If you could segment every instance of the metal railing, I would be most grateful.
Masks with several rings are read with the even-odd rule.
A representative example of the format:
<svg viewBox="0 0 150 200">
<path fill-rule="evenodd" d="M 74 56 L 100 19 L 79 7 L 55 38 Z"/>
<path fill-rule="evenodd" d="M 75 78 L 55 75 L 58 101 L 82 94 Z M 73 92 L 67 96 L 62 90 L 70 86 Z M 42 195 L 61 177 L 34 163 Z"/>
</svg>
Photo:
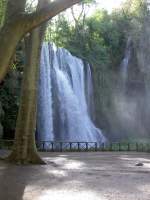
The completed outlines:
<svg viewBox="0 0 150 200">
<path fill-rule="evenodd" d="M 37 143 L 37 148 L 39 151 L 46 152 L 44 151 L 51 152 L 62 152 L 66 151 L 70 152 L 74 151 L 76 152 L 85 151 L 127 151 L 146 152 L 150 152 L 150 143 L 126 143 L 116 142 L 104 144 L 105 143 L 101 144 L 97 142 L 58 142 L 46 141 L 42 141 Z M 13 140 L 0 140 L 0 149 L 6 149 L 11 150 L 14 142 Z"/>
<path fill-rule="evenodd" d="M 98 143 L 94 142 L 56 142 L 42 141 L 37 143 L 37 147 L 39 151 L 60 151 L 58 152 L 67 151 L 98 151 Z"/>
</svg>

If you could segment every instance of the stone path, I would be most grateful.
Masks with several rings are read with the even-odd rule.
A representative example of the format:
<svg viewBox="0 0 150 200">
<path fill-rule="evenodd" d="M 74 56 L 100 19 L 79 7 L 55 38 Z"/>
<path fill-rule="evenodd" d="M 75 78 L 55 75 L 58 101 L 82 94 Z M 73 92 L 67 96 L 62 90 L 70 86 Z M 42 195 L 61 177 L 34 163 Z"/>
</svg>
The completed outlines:
<svg viewBox="0 0 150 200">
<path fill-rule="evenodd" d="M 42 153 L 41 156 L 47 161 L 48 165 L 42 166 L 23 166 L 7 165 L 1 162 L 0 163 L 0 200 L 150 200 L 150 154 L 140 153 L 116 153 L 102 152 L 90 153 Z M 145 166 L 134 166 L 139 162 L 143 162 Z M 0 151 L 0 155 L 4 155 L 5 152 Z"/>
</svg>

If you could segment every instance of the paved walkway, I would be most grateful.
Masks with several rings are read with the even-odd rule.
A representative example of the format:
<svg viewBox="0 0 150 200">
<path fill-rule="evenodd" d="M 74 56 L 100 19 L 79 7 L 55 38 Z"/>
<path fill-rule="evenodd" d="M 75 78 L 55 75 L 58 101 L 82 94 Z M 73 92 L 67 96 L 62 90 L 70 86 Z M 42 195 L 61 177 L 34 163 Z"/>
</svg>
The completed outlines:
<svg viewBox="0 0 150 200">
<path fill-rule="evenodd" d="M 106 152 L 102 153 L 100 152 L 94 153 L 44 153 L 40 155 L 48 162 L 48 165 L 42 166 L 23 166 L 7 165 L 1 162 L 0 163 L 0 200 L 150 200 L 150 154 L 140 153 L 112 153 Z M 139 162 L 143 162 L 145 166 L 139 167 L 134 165 Z M 5 153 L 1 151 L 0 155 Z"/>
</svg>

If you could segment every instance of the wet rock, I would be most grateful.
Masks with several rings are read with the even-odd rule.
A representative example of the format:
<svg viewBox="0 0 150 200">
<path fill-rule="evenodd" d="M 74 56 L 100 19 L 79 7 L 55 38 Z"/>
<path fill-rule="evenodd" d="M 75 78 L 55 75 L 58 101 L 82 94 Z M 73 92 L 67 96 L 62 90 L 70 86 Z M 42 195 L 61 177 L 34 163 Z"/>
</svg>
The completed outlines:
<svg viewBox="0 0 150 200">
<path fill-rule="evenodd" d="M 143 166 L 144 164 L 140 162 L 135 165 L 136 166 Z"/>
</svg>

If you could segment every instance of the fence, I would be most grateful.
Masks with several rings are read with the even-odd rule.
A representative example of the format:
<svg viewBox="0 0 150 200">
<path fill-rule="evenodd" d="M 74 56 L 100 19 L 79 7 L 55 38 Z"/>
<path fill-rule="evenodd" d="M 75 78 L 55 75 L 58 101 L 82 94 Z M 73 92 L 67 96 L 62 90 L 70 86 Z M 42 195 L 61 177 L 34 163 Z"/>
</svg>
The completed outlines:
<svg viewBox="0 0 150 200">
<path fill-rule="evenodd" d="M 150 143 L 123 143 L 115 142 L 106 144 L 102 144 L 95 142 L 60 142 L 44 141 L 40 141 L 42 142 L 38 142 L 37 145 L 38 150 L 44 152 L 44 151 L 53 152 L 62 152 L 66 151 L 70 152 L 75 151 L 115 151 L 127 151 L 146 152 L 150 152 Z M 6 149 L 11 150 L 14 142 L 13 140 L 0 140 L 0 149 Z"/>
</svg>

